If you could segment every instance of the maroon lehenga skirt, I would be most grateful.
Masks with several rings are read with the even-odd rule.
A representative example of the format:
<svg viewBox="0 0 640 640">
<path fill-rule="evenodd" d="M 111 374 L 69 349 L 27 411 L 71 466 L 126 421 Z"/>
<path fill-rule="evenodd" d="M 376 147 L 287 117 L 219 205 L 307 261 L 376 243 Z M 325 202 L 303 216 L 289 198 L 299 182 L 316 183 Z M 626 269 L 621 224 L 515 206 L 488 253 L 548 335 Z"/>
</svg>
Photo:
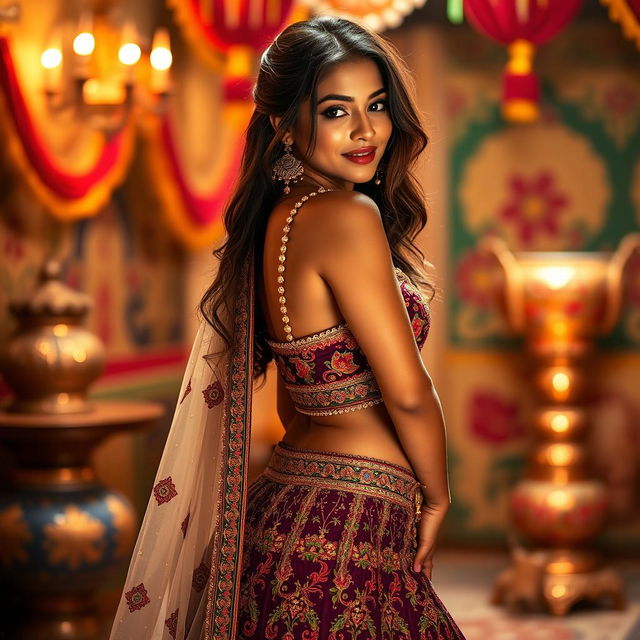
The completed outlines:
<svg viewBox="0 0 640 640">
<path fill-rule="evenodd" d="M 280 441 L 276 446 L 266 470 L 249 486 L 237 636 L 238 640 L 435 640 L 464 638 L 427 577 L 411 568 L 417 545 L 416 513 L 421 495 L 416 477 L 403 467 L 375 458 L 294 448 Z"/>
</svg>

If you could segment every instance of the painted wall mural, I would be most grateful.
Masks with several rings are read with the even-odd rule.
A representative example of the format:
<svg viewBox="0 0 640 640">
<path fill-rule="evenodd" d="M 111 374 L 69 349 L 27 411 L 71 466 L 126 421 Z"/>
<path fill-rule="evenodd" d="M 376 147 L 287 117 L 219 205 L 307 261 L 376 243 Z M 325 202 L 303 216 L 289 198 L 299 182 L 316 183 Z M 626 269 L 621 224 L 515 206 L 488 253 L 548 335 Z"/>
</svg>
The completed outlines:
<svg viewBox="0 0 640 640">
<path fill-rule="evenodd" d="M 637 230 L 640 222 L 640 80 L 637 49 L 623 40 L 612 23 L 573 23 L 559 38 L 540 51 L 537 66 L 542 82 L 541 117 L 534 125 L 505 124 L 500 112 L 499 76 L 501 65 L 498 47 L 461 30 L 447 35 L 447 106 L 449 119 L 450 197 L 449 332 L 448 371 L 455 382 L 448 391 L 447 402 L 451 449 L 454 502 L 447 527 L 448 540 L 472 543 L 502 541 L 510 530 L 506 508 L 506 493 L 524 469 L 528 414 L 533 402 L 526 385 L 527 363 L 520 357 L 518 340 L 511 335 L 493 299 L 497 287 L 501 286 L 491 259 L 477 249 L 480 238 L 490 233 L 504 238 L 513 250 L 612 250 L 626 233 Z M 605 481 L 612 495 L 611 523 L 603 543 L 629 549 L 640 540 L 639 468 L 640 406 L 636 390 L 640 382 L 640 258 L 635 257 L 626 269 L 626 302 L 616 330 L 604 340 L 594 375 L 598 392 L 593 399 L 591 449 L 597 474 Z M 599 42 L 596 55 L 591 43 Z"/>
</svg>

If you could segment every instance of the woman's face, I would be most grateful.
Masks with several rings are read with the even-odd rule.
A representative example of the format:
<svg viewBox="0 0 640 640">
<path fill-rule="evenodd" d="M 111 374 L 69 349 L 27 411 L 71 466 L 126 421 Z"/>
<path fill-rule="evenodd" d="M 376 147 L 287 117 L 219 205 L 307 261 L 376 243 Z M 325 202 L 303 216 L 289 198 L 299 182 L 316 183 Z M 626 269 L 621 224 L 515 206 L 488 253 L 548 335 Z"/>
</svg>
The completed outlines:
<svg viewBox="0 0 640 640">
<path fill-rule="evenodd" d="M 301 103 L 297 124 L 285 137 L 285 141 L 293 142 L 297 157 L 302 158 L 308 148 L 311 132 L 311 117 L 315 118 L 316 132 L 316 142 L 307 159 L 303 160 L 305 176 L 326 187 L 352 190 L 354 183 L 362 183 L 372 180 L 392 132 L 392 123 L 388 111 L 387 94 L 378 66 L 371 60 L 366 58 L 337 64 L 322 78 L 317 87 L 317 107 L 314 114 L 310 115 L 310 100 Z"/>
</svg>

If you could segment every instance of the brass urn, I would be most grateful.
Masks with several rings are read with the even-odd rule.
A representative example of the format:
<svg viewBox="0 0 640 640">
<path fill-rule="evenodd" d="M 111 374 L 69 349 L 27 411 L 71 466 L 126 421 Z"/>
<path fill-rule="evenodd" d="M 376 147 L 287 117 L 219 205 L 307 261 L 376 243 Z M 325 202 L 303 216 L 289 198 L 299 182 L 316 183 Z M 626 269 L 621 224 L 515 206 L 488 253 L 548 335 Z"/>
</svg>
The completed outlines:
<svg viewBox="0 0 640 640">
<path fill-rule="evenodd" d="M 49 259 L 41 270 L 37 288 L 27 299 L 11 301 L 8 308 L 18 321 L 18 327 L 1 356 L 0 367 L 9 386 L 15 391 L 16 399 L 7 407 L 6 411 L 45 414 L 67 414 L 91 411 L 91 403 L 87 401 L 87 389 L 99 376 L 105 364 L 105 349 L 99 338 L 87 330 L 82 324 L 92 304 L 88 296 L 67 286 L 60 280 L 61 270 L 58 262 Z"/>
</svg>

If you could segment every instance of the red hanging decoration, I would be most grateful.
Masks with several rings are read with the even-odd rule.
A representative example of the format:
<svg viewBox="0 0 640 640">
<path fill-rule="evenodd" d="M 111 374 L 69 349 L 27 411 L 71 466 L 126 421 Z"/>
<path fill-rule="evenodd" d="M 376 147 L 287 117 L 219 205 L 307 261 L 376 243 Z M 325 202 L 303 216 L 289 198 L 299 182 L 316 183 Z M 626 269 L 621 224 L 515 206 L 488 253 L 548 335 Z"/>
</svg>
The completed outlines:
<svg viewBox="0 0 640 640">
<path fill-rule="evenodd" d="M 559 33 L 570 21 L 581 7 L 582 0 L 564 0 L 560 2 L 549 0 L 465 0 L 464 7 L 465 13 L 471 23 L 479 32 L 508 47 L 509 59 L 503 75 L 503 100 L 502 109 L 505 120 L 521 122 L 530 122 L 537 119 L 539 114 L 538 106 L 540 93 L 538 79 L 533 70 L 532 63 L 536 46 L 544 43 Z"/>
<path fill-rule="evenodd" d="M 226 55 L 236 47 L 248 47 L 257 52 L 263 50 L 281 29 L 290 21 L 294 6 L 294 0 L 168 0 L 168 5 L 175 10 L 176 18 L 186 39 L 200 55 L 207 62 L 217 70 L 222 70 Z"/>
</svg>

